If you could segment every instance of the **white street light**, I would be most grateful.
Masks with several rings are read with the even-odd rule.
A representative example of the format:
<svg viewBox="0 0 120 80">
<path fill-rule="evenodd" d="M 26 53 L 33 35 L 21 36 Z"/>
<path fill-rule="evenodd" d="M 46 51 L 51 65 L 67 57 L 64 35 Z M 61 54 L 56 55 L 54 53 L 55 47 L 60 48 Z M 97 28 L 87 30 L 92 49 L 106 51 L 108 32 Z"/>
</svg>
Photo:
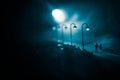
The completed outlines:
<svg viewBox="0 0 120 80">
<path fill-rule="evenodd" d="M 87 23 L 83 23 L 82 26 L 82 48 L 84 51 L 84 32 L 83 27 L 85 27 L 84 25 L 86 25 L 86 32 L 87 31 L 91 30 L 90 29 L 90 28 Z"/>
<path fill-rule="evenodd" d="M 91 30 L 90 29 L 87 25 L 86 30 L 87 31 Z"/>
<path fill-rule="evenodd" d="M 57 9 L 54 9 L 52 12 L 52 16 L 53 16 L 56 22 L 60 23 L 64 22 L 66 18 L 65 19 L 66 15 L 65 17 L 65 12 L 61 10 Z"/>
</svg>

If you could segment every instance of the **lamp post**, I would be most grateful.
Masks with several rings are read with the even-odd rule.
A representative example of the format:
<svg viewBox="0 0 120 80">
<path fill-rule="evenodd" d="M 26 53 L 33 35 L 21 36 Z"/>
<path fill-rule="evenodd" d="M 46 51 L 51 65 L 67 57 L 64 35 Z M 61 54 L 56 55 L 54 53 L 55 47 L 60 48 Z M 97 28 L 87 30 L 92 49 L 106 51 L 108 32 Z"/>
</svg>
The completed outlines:
<svg viewBox="0 0 120 80">
<path fill-rule="evenodd" d="M 60 25 L 59 25 L 55 28 L 56 27 L 52 27 L 54 28 L 52 29 L 57 31 L 56 38 L 58 42 L 58 40 L 59 30 L 63 31 L 62 32 L 62 44 L 64 44 L 64 27 L 66 30 L 67 27 L 64 23 L 61 27 L 61 29 L 60 29 Z"/>
<path fill-rule="evenodd" d="M 82 48 L 84 51 L 84 29 L 83 28 L 85 24 L 86 26 L 86 30 L 89 31 L 90 29 L 90 28 L 87 23 L 83 23 L 82 26 Z"/>
<path fill-rule="evenodd" d="M 71 44 L 72 46 L 72 26 L 73 24 L 73 28 L 77 28 L 78 27 L 74 24 L 76 23 L 71 23 L 70 26 L 70 34 Z"/>
<path fill-rule="evenodd" d="M 59 35 L 58 31 L 60 28 L 60 26 L 58 24 L 56 27 L 52 27 L 52 30 L 56 32 L 55 37 L 56 37 L 57 45 L 58 43 L 58 35 L 59 37 L 58 33 Z"/>
<path fill-rule="evenodd" d="M 64 45 L 64 28 L 68 28 L 67 27 L 64 23 L 62 26 L 62 45 Z"/>
<path fill-rule="evenodd" d="M 58 25 L 57 28 L 57 35 L 56 33 L 57 37 L 57 45 L 59 41 L 59 35 L 60 25 Z"/>
</svg>

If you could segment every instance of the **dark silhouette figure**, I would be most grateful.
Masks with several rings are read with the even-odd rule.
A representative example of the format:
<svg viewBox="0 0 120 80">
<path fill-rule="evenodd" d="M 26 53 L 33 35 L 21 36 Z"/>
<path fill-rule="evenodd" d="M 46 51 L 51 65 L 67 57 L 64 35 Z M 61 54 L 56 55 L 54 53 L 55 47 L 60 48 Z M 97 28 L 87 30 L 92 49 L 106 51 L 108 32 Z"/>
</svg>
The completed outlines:
<svg viewBox="0 0 120 80">
<path fill-rule="evenodd" d="M 102 49 L 102 43 L 100 43 L 99 48 L 101 51 Z"/>
<path fill-rule="evenodd" d="M 98 43 L 96 43 L 95 46 L 95 52 L 99 51 L 98 50 Z"/>
</svg>

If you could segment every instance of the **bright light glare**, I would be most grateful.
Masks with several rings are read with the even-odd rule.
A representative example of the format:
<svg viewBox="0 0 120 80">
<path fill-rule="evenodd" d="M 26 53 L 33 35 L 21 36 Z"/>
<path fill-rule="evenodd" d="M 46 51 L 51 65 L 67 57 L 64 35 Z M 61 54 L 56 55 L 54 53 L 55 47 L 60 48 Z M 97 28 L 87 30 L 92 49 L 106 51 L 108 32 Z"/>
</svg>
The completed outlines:
<svg viewBox="0 0 120 80">
<path fill-rule="evenodd" d="M 86 28 L 86 31 L 89 31 L 90 29 L 91 28 Z"/>
<path fill-rule="evenodd" d="M 65 21 L 65 15 L 64 11 L 57 9 L 56 9 L 52 11 L 52 15 L 56 21 L 60 23 Z"/>
<path fill-rule="evenodd" d="M 59 46 L 63 46 L 60 44 L 56 45 Z"/>
<path fill-rule="evenodd" d="M 61 48 L 61 50 L 64 50 L 64 48 Z"/>
<path fill-rule="evenodd" d="M 75 30 L 78 29 L 73 27 L 74 31 Z"/>
<path fill-rule="evenodd" d="M 56 27 L 52 27 L 52 30 L 56 30 Z"/>
</svg>

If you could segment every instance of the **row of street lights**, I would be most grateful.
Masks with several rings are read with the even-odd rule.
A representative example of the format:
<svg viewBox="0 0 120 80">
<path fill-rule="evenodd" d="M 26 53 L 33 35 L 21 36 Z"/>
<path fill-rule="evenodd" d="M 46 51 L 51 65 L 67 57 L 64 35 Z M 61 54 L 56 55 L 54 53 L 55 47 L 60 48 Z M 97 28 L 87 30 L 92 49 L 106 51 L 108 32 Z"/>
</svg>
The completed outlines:
<svg viewBox="0 0 120 80">
<path fill-rule="evenodd" d="M 90 28 L 87 23 L 83 23 L 81 27 L 82 29 L 82 48 L 84 51 L 84 25 L 87 25 L 85 27 L 87 32 L 88 30 L 89 32 Z M 72 28 L 76 29 L 77 27 L 75 23 L 71 23 L 70 26 L 70 42 L 72 46 L 72 41 L 73 43 L 72 38 Z M 61 28 L 62 32 L 62 43 L 64 46 L 64 30 L 63 32 L 64 28 L 67 29 L 68 27 L 64 24 L 61 26 L 62 30 Z M 59 29 L 59 27 L 56 28 Z M 56 34 L 58 35 L 58 33 Z M 58 36 L 57 37 L 58 40 Z"/>
<path fill-rule="evenodd" d="M 71 45 L 72 45 L 72 27 L 74 28 L 77 28 L 77 26 L 73 23 L 70 24 L 70 39 L 71 39 Z M 68 27 L 64 24 L 62 25 L 62 44 L 64 44 L 64 31 L 63 31 L 63 26 L 66 30 Z M 73 25 L 73 26 L 72 26 Z"/>
<path fill-rule="evenodd" d="M 60 23 L 64 21 L 65 20 L 64 13 L 62 10 L 56 9 L 52 11 L 52 14 L 56 21 Z M 83 23 L 81 27 L 82 27 L 82 48 L 84 51 L 84 25 L 86 25 L 86 30 L 89 31 L 90 29 L 90 28 L 87 23 Z M 77 27 L 75 23 L 71 23 L 70 26 L 70 40 L 72 46 L 72 28 L 77 28 Z M 61 26 L 62 28 L 62 44 L 64 44 L 64 30 L 63 32 L 64 29 L 63 28 L 69 28 L 64 24 Z M 57 34 L 58 35 L 58 31 Z M 56 37 L 58 38 L 58 36 Z M 58 27 L 57 28 L 58 30 Z"/>
</svg>

